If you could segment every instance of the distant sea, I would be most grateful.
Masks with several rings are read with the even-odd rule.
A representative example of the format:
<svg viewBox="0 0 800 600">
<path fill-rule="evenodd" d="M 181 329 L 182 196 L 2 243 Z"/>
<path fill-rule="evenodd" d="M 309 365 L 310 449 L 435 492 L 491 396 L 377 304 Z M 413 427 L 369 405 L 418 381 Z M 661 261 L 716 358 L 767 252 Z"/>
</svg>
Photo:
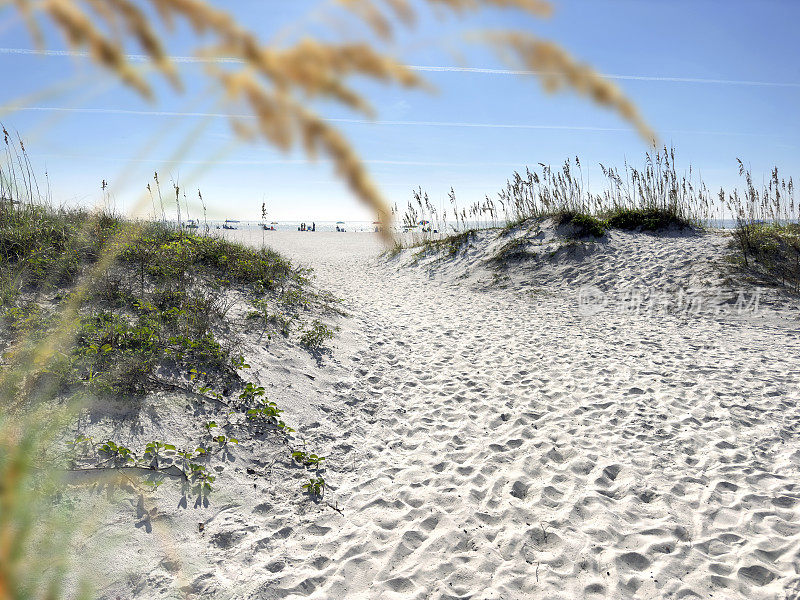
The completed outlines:
<svg viewBox="0 0 800 600">
<path fill-rule="evenodd" d="M 306 221 L 305 225 L 309 228 L 315 223 L 317 231 L 336 231 L 337 226 L 348 232 L 374 232 L 376 226 L 370 221 L 346 221 L 342 224 L 332 221 Z M 212 230 L 222 229 L 224 224 L 243 230 L 259 230 L 261 221 L 239 221 L 207 220 L 208 228 Z M 279 221 L 275 224 L 267 220 L 267 226 L 272 226 L 279 231 L 298 231 L 303 221 Z M 708 221 L 707 226 L 720 229 L 733 229 L 736 225 L 736 221 L 732 219 L 719 219 Z M 483 222 L 466 222 L 466 228 L 484 228 L 492 224 Z M 203 229 L 206 223 L 204 220 L 194 221 Z"/>
<path fill-rule="evenodd" d="M 261 221 L 230 221 L 210 220 L 207 221 L 208 227 L 212 230 L 221 229 L 226 224 L 237 229 L 246 230 L 260 230 Z M 348 221 L 337 225 L 349 232 L 373 232 L 375 228 L 371 221 Z M 301 226 L 302 221 L 279 221 L 273 226 L 269 220 L 265 223 L 279 231 L 297 231 Z M 305 221 L 307 228 L 311 228 L 313 222 L 316 226 L 316 231 L 336 231 L 337 222 L 331 221 Z M 204 229 L 206 222 L 202 220 L 195 221 L 200 227 L 200 229 Z"/>
</svg>

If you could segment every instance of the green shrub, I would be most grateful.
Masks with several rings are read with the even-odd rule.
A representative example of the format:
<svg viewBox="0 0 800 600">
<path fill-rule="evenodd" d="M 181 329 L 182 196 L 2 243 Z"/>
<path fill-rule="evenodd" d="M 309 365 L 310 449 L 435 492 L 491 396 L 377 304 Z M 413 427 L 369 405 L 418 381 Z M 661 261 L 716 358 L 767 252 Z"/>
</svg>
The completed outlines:
<svg viewBox="0 0 800 600">
<path fill-rule="evenodd" d="M 602 221 L 588 214 L 566 211 L 556 215 L 555 220 L 558 225 L 572 225 L 572 237 L 581 238 L 593 236 L 594 237 L 601 237 L 605 234 L 606 226 Z"/>
<path fill-rule="evenodd" d="M 676 209 L 660 208 L 650 209 L 617 209 L 608 215 L 606 223 L 609 228 L 628 230 L 651 231 L 661 231 L 669 229 L 682 229 L 691 227 L 691 222 L 684 218 Z"/>
<path fill-rule="evenodd" d="M 300 343 L 307 348 L 313 350 L 319 349 L 323 347 L 325 343 L 333 338 L 335 334 L 333 330 L 320 321 L 315 319 L 301 334 L 300 339 Z"/>
</svg>

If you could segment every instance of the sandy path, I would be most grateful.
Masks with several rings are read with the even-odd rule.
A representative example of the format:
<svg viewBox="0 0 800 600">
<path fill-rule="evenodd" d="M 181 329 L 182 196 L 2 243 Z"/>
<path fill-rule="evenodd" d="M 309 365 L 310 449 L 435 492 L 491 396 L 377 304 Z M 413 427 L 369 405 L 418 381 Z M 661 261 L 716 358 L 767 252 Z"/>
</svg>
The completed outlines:
<svg viewBox="0 0 800 600">
<path fill-rule="evenodd" d="M 336 501 L 342 512 L 325 511 L 289 534 L 275 555 L 250 558 L 275 564 L 248 593 L 254 597 L 377 598 L 707 598 L 793 598 L 800 592 L 800 397 L 799 328 L 765 321 L 660 315 L 651 320 L 607 311 L 592 317 L 580 314 L 573 293 L 533 294 L 513 288 L 479 291 L 473 286 L 375 260 L 376 244 L 368 234 L 286 234 L 274 237 L 273 247 L 316 268 L 320 285 L 342 296 L 360 331 L 360 345 L 352 349 L 352 375 L 336 384 L 333 401 L 366 411 L 370 418 L 342 420 L 343 435 L 365 442 L 359 457 L 352 465 L 328 465 L 329 501 Z M 642 256 L 649 269 L 658 257 Z"/>
</svg>

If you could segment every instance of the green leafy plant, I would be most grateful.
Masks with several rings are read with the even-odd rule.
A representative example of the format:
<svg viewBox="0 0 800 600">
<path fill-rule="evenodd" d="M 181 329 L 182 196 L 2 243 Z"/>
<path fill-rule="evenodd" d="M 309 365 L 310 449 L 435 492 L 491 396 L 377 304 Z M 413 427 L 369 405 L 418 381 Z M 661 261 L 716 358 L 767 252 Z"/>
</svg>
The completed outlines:
<svg viewBox="0 0 800 600">
<path fill-rule="evenodd" d="M 194 453 L 190 450 L 176 450 L 176 456 L 185 472 L 188 465 L 194 458 Z"/>
<path fill-rule="evenodd" d="M 256 398 L 256 405 L 246 410 L 246 417 L 248 421 L 258 424 L 269 424 L 274 425 L 280 429 L 285 433 L 291 433 L 296 431 L 279 418 L 283 410 L 278 407 L 276 403 L 262 398 Z M 264 388 L 258 388 L 260 391 Z"/>
<path fill-rule="evenodd" d="M 283 411 L 273 402 L 262 398 L 257 407 L 251 408 L 246 411 L 246 416 L 248 420 L 255 421 L 275 422 L 279 416 Z"/>
<path fill-rule="evenodd" d="M 99 452 L 106 455 L 110 459 L 120 462 L 124 464 L 131 462 L 135 462 L 137 456 L 130 449 L 124 446 L 115 444 L 117 443 L 109 440 L 100 445 Z"/>
<path fill-rule="evenodd" d="M 238 439 L 231 437 L 227 437 L 224 435 L 219 435 L 211 438 L 221 446 L 219 447 L 226 447 L 230 444 L 237 444 L 239 443 Z"/>
<path fill-rule="evenodd" d="M 320 321 L 315 319 L 301 334 L 299 341 L 305 347 L 311 350 L 317 350 L 323 347 L 326 342 L 334 338 L 335 334 L 335 330 L 333 330 Z"/>
<path fill-rule="evenodd" d="M 287 432 L 294 430 L 289 427 L 279 418 L 282 411 L 275 402 L 267 400 L 264 396 L 265 394 L 265 389 L 248 382 L 239 396 L 241 400 L 250 403 L 251 407 L 246 409 L 245 414 L 248 421 L 255 423 L 266 423 L 275 425 Z"/>
<path fill-rule="evenodd" d="M 259 397 L 263 397 L 265 394 L 265 388 L 260 386 L 256 386 L 252 383 L 248 382 L 239 396 L 239 400 L 250 401 L 254 400 Z"/>
<path fill-rule="evenodd" d="M 299 463 L 305 466 L 313 466 L 318 467 L 322 462 L 326 460 L 326 457 L 317 455 L 313 453 L 308 453 L 301 450 L 292 451 L 292 458 Z"/>
<path fill-rule="evenodd" d="M 232 359 L 232 364 L 235 369 L 249 369 L 252 367 L 245 362 L 244 356 L 240 356 Z"/>
<path fill-rule="evenodd" d="M 326 487 L 325 479 L 321 477 L 311 477 L 307 482 L 302 485 L 302 489 L 306 490 L 307 493 L 312 496 L 320 496 L 324 495 L 324 491 Z"/>
<path fill-rule="evenodd" d="M 185 468 L 185 473 L 188 481 L 198 487 L 198 492 L 202 494 L 212 491 L 212 485 L 217 477 L 210 474 L 206 466 L 198 463 L 188 463 Z"/>
<path fill-rule="evenodd" d="M 143 458 L 152 460 L 151 464 L 154 468 L 158 468 L 158 461 L 166 454 L 174 454 L 177 446 L 159 441 L 152 441 L 146 444 Z"/>
</svg>

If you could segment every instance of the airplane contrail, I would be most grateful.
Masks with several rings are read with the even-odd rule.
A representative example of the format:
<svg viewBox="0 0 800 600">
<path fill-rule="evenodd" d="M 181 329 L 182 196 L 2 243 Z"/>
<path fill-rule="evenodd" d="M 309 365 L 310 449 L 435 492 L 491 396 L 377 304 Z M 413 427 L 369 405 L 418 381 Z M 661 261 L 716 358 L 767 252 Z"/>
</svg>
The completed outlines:
<svg viewBox="0 0 800 600">
<path fill-rule="evenodd" d="M 679 83 L 759 87 L 800 88 L 800 82 L 780 82 L 707 78 L 635 75 L 617 74 L 602 74 L 606 79 L 652 82 Z M 406 65 L 410 70 L 422 72 L 445 72 L 500 75 L 536 75 L 544 73 L 540 71 L 470 67 L 446 66 Z M 54 57 L 78 57 L 85 58 L 91 56 L 86 52 L 63 50 L 39 50 L 19 48 L 0 48 L 0 54 L 13 55 L 36 55 Z M 239 64 L 245 62 L 241 59 L 230 57 L 210 57 L 170 56 L 170 60 L 177 63 L 208 63 Z M 147 55 L 135 54 L 125 55 L 130 61 L 145 62 L 151 60 Z"/>
<path fill-rule="evenodd" d="M 336 123 L 388 126 L 410 126 L 463 128 L 541 130 L 603 132 L 634 132 L 634 128 L 569 125 L 530 124 L 522 123 L 483 123 L 409 120 L 377 120 L 346 118 L 330 118 L 325 121 Z M 242 119 L 255 119 L 254 115 L 199 112 L 163 111 L 107 108 L 50 107 L 23 106 L 15 109 L 19 111 L 44 112 L 62 112 L 92 114 L 107 114 L 176 117 L 223 118 L 234 117 Z M 667 130 L 662 133 L 757 137 L 774 137 L 779 134 L 702 130 Z"/>
<path fill-rule="evenodd" d="M 18 48 L 0 48 L 0 54 L 13 55 L 36 55 L 50 57 L 68 57 L 89 58 L 91 55 L 87 52 L 64 50 L 41 50 Z M 232 57 L 204 57 L 182 56 L 168 56 L 170 60 L 177 63 L 232 63 L 236 64 L 245 62 L 243 60 Z M 148 62 L 152 59 L 148 55 L 134 54 L 125 54 L 127 59 L 134 62 Z"/>
<path fill-rule="evenodd" d="M 55 158 L 85 160 L 99 160 L 144 163 L 191 165 L 233 165 L 252 166 L 277 164 L 284 165 L 296 165 L 315 164 L 321 162 L 310 159 L 255 159 L 251 160 L 239 159 L 204 160 L 190 159 L 183 160 L 169 159 L 152 159 L 117 157 L 105 155 L 99 156 L 76 154 L 48 153 L 36 154 L 35 156 L 41 158 Z M 379 159 L 366 159 L 362 161 L 367 164 L 405 166 L 458 167 L 482 167 L 493 166 L 521 168 L 522 162 L 443 162 Z"/>
<path fill-rule="evenodd" d="M 342 118 L 325 119 L 330 122 L 354 124 L 397 126 L 430 126 L 476 128 L 523 129 L 533 129 L 622 132 L 634 130 L 627 128 L 619 128 L 584 126 L 558 125 L 510 124 L 455 122 L 425 121 L 405 121 L 377 120 Z M 234 115 L 222 113 L 162 111 L 104 108 L 56 107 L 33 107 L 25 106 L 19 108 L 20 111 L 63 112 L 94 114 L 108 114 L 154 116 L 190 117 L 223 118 L 233 117 L 245 119 L 255 119 L 256 117 L 244 114 Z"/>
<path fill-rule="evenodd" d="M 790 82 L 772 82 L 748 80 L 738 80 L 703 78 L 633 75 L 614 74 L 600 74 L 607 79 L 658 82 L 710 84 L 773 87 L 800 88 L 800 83 Z M 543 73 L 539 71 L 465 67 L 449 66 L 420 66 L 408 65 L 411 70 L 430 72 L 455 72 L 502 75 L 535 75 Z"/>
</svg>

